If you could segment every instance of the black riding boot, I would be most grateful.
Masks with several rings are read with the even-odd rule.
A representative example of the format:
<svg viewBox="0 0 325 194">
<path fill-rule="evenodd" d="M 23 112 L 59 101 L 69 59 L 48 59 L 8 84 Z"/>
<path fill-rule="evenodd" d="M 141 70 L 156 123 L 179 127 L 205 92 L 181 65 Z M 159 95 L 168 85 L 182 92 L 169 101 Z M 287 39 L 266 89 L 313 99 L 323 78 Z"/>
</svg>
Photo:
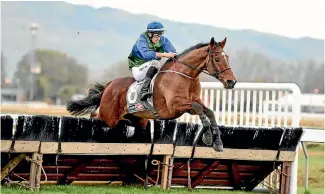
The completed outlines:
<svg viewBox="0 0 325 194">
<path fill-rule="evenodd" d="M 148 69 L 148 70 L 146 74 L 145 81 L 143 84 L 142 88 L 141 89 L 140 96 L 140 100 L 143 101 L 148 100 L 146 99 L 150 96 L 149 89 L 150 83 L 155 74 L 157 73 L 158 69 L 156 67 L 152 66 Z"/>
</svg>

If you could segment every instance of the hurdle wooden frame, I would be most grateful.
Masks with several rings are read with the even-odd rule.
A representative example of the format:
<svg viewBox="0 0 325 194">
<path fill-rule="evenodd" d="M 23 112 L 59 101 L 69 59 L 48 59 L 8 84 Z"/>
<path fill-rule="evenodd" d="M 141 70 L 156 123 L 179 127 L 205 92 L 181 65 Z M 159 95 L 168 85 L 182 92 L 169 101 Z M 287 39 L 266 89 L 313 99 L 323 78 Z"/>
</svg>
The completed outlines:
<svg viewBox="0 0 325 194">
<path fill-rule="evenodd" d="M 295 158 L 297 152 L 289 151 L 280 151 L 279 160 L 275 160 L 278 151 L 274 150 L 235 149 L 229 149 L 225 148 L 223 152 L 216 152 L 212 147 L 197 147 L 193 158 L 204 159 L 218 159 L 256 161 L 273 161 L 282 162 L 282 173 L 280 177 L 281 181 L 279 191 L 281 193 L 288 193 L 290 188 L 289 186 L 290 178 L 289 174 L 291 165 Z M 61 142 L 61 155 L 67 155 L 71 154 L 78 155 L 121 155 L 125 156 L 130 155 L 146 155 L 149 153 L 151 144 L 147 143 L 91 143 L 69 142 Z M 11 153 L 33 153 L 33 159 L 40 161 L 43 154 L 58 154 L 58 142 L 23 141 L 16 139 L 14 149 Z M 164 164 L 168 163 L 173 151 L 173 144 L 155 144 L 153 152 L 153 156 L 162 156 Z M 40 167 L 37 167 L 35 164 L 31 163 L 30 176 L 29 184 L 31 188 L 38 189 L 40 185 L 41 174 Z M 174 156 L 174 158 L 190 158 L 193 146 L 176 146 Z M 164 165 L 162 169 L 160 186 L 163 190 L 168 188 L 168 184 L 167 184 L 169 169 L 168 165 Z M 216 166 L 218 166 L 218 160 L 202 172 L 201 171 L 199 178 L 192 182 L 192 187 L 196 187 L 200 181 L 202 181 L 207 173 Z M 1 153 L 8 153 L 12 142 L 11 140 L 1 140 Z M 234 180 L 236 183 L 236 161 L 232 165 L 232 173 L 234 176 Z"/>
</svg>

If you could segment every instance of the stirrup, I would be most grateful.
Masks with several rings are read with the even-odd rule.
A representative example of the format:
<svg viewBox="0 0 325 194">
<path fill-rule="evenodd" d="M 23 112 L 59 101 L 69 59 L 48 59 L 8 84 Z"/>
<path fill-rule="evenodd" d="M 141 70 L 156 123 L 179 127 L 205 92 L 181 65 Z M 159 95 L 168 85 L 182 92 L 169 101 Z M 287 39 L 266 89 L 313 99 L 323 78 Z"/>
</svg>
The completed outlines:
<svg viewBox="0 0 325 194">
<path fill-rule="evenodd" d="M 146 101 L 152 94 L 148 91 L 146 92 L 140 96 L 140 100 L 142 101 Z"/>
</svg>

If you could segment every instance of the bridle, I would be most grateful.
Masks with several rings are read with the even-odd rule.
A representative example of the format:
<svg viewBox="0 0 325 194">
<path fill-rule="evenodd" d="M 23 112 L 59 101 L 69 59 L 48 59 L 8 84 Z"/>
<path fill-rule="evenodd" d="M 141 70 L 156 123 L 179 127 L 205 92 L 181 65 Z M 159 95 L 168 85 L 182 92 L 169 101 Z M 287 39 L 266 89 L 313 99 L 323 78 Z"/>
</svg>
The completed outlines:
<svg viewBox="0 0 325 194">
<path fill-rule="evenodd" d="M 221 52 L 226 53 L 222 50 L 223 51 L 210 51 L 209 49 L 209 58 L 208 62 L 207 62 L 208 64 L 209 60 L 213 60 L 211 61 L 212 63 L 212 67 L 215 73 L 216 74 L 212 74 L 212 75 L 208 72 L 204 72 L 207 73 L 208 73 L 208 75 L 212 76 L 219 80 L 220 78 L 221 73 L 222 73 L 232 68 L 230 68 L 228 63 L 228 67 L 223 69 L 219 71 L 217 71 L 215 62 L 213 55 L 213 53 L 221 53 L 219 52 L 223 53 Z"/>
<path fill-rule="evenodd" d="M 228 67 L 219 71 L 217 70 L 215 62 L 213 53 L 221 53 L 225 51 L 221 50 L 223 51 L 211 51 L 209 50 L 208 52 L 209 58 L 207 62 L 207 65 L 203 66 L 206 68 L 200 69 L 194 66 L 187 64 L 176 59 L 177 56 L 174 56 L 173 60 L 176 61 L 181 64 L 186 66 L 190 68 L 206 74 L 215 78 L 219 80 L 220 80 L 220 75 L 224 72 L 232 68 Z M 213 74 L 212 74 L 207 71 L 207 67 L 210 60 L 211 60 L 212 64 L 212 67 L 215 73 Z M 175 72 L 176 73 L 177 73 L 191 79 L 193 79 L 193 78 L 189 76 L 179 72 Z M 174 72 L 174 71 L 169 70 L 165 70 L 161 72 Z"/>
</svg>

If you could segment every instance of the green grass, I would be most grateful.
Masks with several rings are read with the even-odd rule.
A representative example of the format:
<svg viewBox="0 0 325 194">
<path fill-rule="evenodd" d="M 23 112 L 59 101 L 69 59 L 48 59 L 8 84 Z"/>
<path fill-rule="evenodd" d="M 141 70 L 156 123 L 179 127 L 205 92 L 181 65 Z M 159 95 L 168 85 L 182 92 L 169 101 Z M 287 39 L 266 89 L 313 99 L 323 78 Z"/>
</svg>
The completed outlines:
<svg viewBox="0 0 325 194">
<path fill-rule="evenodd" d="M 323 186 L 322 188 L 309 188 L 309 192 L 305 192 L 305 188 L 303 187 L 298 187 L 298 194 L 324 194 L 324 190 Z"/>
<path fill-rule="evenodd" d="M 146 192 L 143 187 L 137 186 L 129 187 L 107 186 L 59 186 L 45 185 L 41 187 L 40 194 L 78 194 L 82 193 L 91 194 L 138 194 L 142 193 L 153 194 L 164 194 L 168 193 L 175 194 L 193 194 L 191 193 L 200 194 L 245 194 L 249 192 L 243 192 L 225 191 L 206 189 L 198 189 L 190 191 L 185 188 L 173 188 L 167 191 L 164 191 L 159 188 L 149 188 Z M 33 192 L 23 189 L 18 191 L 17 187 L 9 188 L 3 187 L 1 194 L 29 194 Z"/>
<path fill-rule="evenodd" d="M 309 156 L 309 174 L 308 181 L 309 193 L 312 194 L 324 194 L 324 144 L 313 144 L 309 143 L 311 144 L 307 144 L 307 152 Z M 303 151 L 299 152 L 298 165 L 298 194 L 304 194 L 305 192 L 305 163 L 306 161 L 303 152 L 301 152 Z"/>
<path fill-rule="evenodd" d="M 307 152 L 309 151 L 316 152 L 314 151 L 319 151 L 324 152 L 324 144 L 316 143 L 305 143 L 305 144 L 307 148 Z"/>
<path fill-rule="evenodd" d="M 190 191 L 184 188 L 180 189 L 178 188 L 174 188 L 168 191 L 163 191 L 159 188 L 150 188 L 146 191 L 141 187 L 129 187 L 107 186 L 63 186 L 45 185 L 41 187 L 40 194 L 71 194 L 75 193 L 78 194 L 82 193 L 91 194 L 138 194 L 142 193 L 153 194 L 193 194 L 191 193 L 198 194 L 246 194 L 250 192 L 232 191 L 228 191 L 201 189 Z M 16 186 L 7 187 L 3 186 L 1 190 L 1 194 L 31 194 L 32 192 L 25 189 L 20 189 Z M 324 194 L 324 188 L 310 188 L 309 194 Z M 298 194 L 305 194 L 305 187 L 298 187 Z"/>
</svg>

